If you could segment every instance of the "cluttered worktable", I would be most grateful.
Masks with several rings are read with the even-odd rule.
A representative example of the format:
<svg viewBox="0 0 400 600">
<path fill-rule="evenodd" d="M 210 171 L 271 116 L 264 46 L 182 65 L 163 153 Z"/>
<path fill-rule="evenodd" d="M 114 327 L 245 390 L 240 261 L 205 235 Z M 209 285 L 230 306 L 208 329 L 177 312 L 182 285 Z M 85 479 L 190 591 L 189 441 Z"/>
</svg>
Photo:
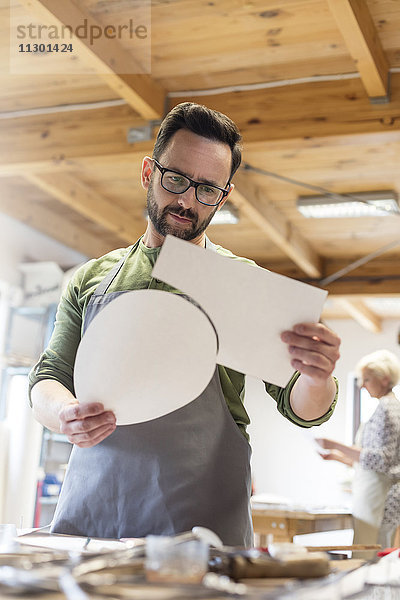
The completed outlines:
<svg viewBox="0 0 400 600">
<path fill-rule="evenodd" d="M 253 550 L 248 551 L 232 548 L 211 548 L 203 571 L 193 571 L 193 562 L 186 559 L 194 554 L 190 544 L 198 542 L 190 532 L 162 540 L 162 547 L 167 543 L 169 568 L 150 557 L 151 536 L 143 540 L 131 540 L 126 542 L 54 535 L 38 531 L 18 538 L 12 552 L 0 552 L 0 598 L 24 599 L 31 597 L 50 600 L 81 600 L 106 598 L 113 599 L 167 600 L 199 598 L 213 600 L 226 597 L 242 597 L 256 600 L 283 599 L 310 600 L 331 599 L 339 600 L 355 597 L 364 600 L 400 600 L 400 562 L 398 550 L 374 562 L 359 560 L 331 560 L 326 553 L 309 553 L 304 549 L 293 550 L 293 545 L 284 544 L 269 548 L 268 552 Z M 180 557 L 183 562 L 178 566 L 169 562 L 179 546 L 182 550 Z"/>
</svg>

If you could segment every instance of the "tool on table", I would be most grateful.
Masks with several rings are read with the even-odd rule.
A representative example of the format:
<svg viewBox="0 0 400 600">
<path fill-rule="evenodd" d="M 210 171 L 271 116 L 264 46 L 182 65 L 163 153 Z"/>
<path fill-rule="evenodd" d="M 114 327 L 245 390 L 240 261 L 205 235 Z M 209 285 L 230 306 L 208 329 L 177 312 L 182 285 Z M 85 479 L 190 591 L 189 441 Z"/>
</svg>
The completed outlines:
<svg viewBox="0 0 400 600">
<path fill-rule="evenodd" d="M 210 570 L 230 577 L 235 580 L 250 578 L 283 577 L 294 577 L 303 579 L 326 576 L 331 570 L 328 554 L 322 552 L 309 554 L 306 548 L 298 545 L 287 543 L 269 545 L 267 549 L 236 550 L 232 548 L 215 549 L 211 550 Z"/>
<path fill-rule="evenodd" d="M 372 544 L 368 545 L 362 544 L 355 544 L 353 545 L 347 545 L 325 546 L 306 546 L 307 551 L 312 552 L 316 552 L 345 551 L 361 551 L 380 550 L 382 545 L 376 544 Z"/>
</svg>

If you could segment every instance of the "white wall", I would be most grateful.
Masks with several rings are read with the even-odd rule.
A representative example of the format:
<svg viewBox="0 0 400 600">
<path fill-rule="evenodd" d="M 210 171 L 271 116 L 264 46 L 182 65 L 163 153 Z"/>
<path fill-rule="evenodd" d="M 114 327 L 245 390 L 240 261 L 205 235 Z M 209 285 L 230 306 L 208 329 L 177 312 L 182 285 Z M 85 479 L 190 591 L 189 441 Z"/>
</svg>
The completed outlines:
<svg viewBox="0 0 400 600">
<path fill-rule="evenodd" d="M 387 348 L 400 356 L 400 349 L 397 338 L 400 327 L 400 320 L 386 320 L 381 334 L 370 333 L 352 320 L 337 320 L 328 322 L 329 327 L 337 332 L 342 338 L 341 357 L 337 364 L 335 374 L 339 381 L 340 390 L 337 408 L 331 420 L 319 427 L 307 431 L 291 424 L 277 412 L 274 401 L 267 396 L 261 383 L 248 377 L 246 396 L 246 406 L 252 421 L 249 430 L 253 452 L 252 463 L 256 493 L 272 493 L 285 496 L 296 502 L 309 504 L 313 506 L 326 505 L 332 506 L 350 502 L 350 496 L 343 492 L 341 482 L 348 479 L 349 472 L 346 466 L 330 461 L 324 461 L 317 455 L 310 441 L 312 435 L 328 437 L 351 443 L 351 408 L 348 395 L 349 391 L 348 375 L 353 369 L 359 358 L 368 353 L 381 348 Z"/>
</svg>

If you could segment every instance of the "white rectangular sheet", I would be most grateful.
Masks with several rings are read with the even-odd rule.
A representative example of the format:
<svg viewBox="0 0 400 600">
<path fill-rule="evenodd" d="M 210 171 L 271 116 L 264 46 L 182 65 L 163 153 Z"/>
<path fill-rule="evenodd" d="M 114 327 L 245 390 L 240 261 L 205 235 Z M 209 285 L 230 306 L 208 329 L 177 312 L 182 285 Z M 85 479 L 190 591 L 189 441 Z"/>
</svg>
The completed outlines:
<svg viewBox="0 0 400 600">
<path fill-rule="evenodd" d="M 126 548 L 124 542 L 116 540 L 90 538 L 70 535 L 42 533 L 33 533 L 17 537 L 17 541 L 22 545 L 26 545 L 41 548 L 54 549 L 52 550 L 90 553 L 107 552 L 114 550 L 122 550 Z"/>
<path fill-rule="evenodd" d="M 180 290 L 192 298 L 202 307 L 214 324 L 219 338 L 218 364 L 284 387 L 293 373 L 287 346 L 280 339 L 280 333 L 301 322 L 318 322 L 327 293 L 326 291 L 280 275 L 242 261 L 234 260 L 172 236 L 167 236 L 153 271 L 152 276 Z"/>
</svg>

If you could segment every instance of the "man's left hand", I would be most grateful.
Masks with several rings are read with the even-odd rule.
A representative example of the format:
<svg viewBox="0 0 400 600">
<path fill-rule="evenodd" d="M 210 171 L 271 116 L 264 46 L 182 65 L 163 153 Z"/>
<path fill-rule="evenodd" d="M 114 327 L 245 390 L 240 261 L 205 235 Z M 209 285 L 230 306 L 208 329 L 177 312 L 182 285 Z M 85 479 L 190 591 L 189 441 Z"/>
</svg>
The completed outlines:
<svg viewBox="0 0 400 600">
<path fill-rule="evenodd" d="M 331 375 L 340 356 L 339 352 L 340 340 L 339 336 L 324 325 L 320 323 L 301 323 L 294 326 L 292 330 L 282 332 L 281 337 L 282 341 L 288 344 L 288 349 L 291 356 L 291 364 L 296 370 L 312 379 L 317 384 L 327 380 Z"/>
</svg>

